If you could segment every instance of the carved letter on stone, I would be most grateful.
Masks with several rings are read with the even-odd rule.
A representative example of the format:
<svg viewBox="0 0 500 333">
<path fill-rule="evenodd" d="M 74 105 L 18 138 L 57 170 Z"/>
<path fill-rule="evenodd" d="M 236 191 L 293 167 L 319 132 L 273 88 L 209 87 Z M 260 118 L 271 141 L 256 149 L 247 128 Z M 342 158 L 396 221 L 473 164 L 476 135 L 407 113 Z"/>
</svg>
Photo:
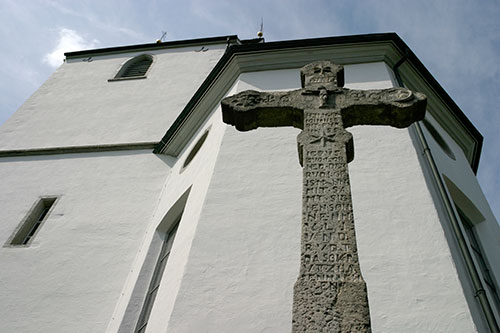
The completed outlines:
<svg viewBox="0 0 500 333">
<path fill-rule="evenodd" d="M 286 92 L 267 92 L 245 91 L 224 99 L 222 103 L 223 121 L 242 131 L 263 127 L 292 126 L 303 129 L 298 138 L 299 161 L 303 167 L 303 201 L 300 273 L 294 288 L 292 332 L 371 332 L 370 319 L 366 284 L 361 274 L 357 252 L 348 169 L 348 164 L 354 157 L 352 136 L 345 128 L 356 125 L 388 125 L 402 129 L 425 116 L 426 98 L 423 94 L 402 88 L 394 88 L 382 90 L 351 90 L 342 88 L 344 83 L 343 67 L 328 61 L 319 61 L 304 66 L 301 70 L 302 89 Z"/>
</svg>

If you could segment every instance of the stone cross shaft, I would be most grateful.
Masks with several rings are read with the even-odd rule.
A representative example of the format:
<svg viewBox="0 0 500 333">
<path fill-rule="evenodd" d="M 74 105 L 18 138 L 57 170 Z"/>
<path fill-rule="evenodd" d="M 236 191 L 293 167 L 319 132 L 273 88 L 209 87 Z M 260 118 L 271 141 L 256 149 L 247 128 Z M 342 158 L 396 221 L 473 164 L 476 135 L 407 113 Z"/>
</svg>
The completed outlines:
<svg viewBox="0 0 500 333">
<path fill-rule="evenodd" d="M 344 82 L 343 67 L 328 61 L 319 61 L 304 66 L 301 70 L 302 89 L 285 92 L 269 92 L 245 91 L 224 99 L 222 103 L 223 121 L 234 126 L 242 132 L 261 127 L 293 126 L 302 129 L 298 137 L 299 160 L 303 168 L 303 203 L 300 272 L 294 288 L 292 332 L 371 332 L 370 319 L 366 284 L 361 274 L 358 258 L 348 168 L 348 164 L 354 156 L 352 135 L 344 128 L 356 125 L 388 125 L 402 129 L 425 116 L 426 96 L 403 88 L 393 88 L 381 90 L 353 90 L 342 88 Z"/>
</svg>

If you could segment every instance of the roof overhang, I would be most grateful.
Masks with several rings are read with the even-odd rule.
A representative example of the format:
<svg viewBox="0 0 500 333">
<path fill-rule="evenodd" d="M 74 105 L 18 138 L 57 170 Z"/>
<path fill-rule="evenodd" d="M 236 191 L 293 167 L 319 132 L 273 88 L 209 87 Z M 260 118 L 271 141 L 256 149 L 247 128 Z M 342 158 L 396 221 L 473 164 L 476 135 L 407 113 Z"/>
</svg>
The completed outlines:
<svg viewBox="0 0 500 333">
<path fill-rule="evenodd" d="M 458 144 L 464 152 L 474 172 L 477 172 L 483 137 L 446 92 L 415 55 L 396 33 L 384 33 L 285 41 L 261 43 L 257 42 L 247 43 L 237 40 L 233 36 L 221 37 L 228 40 L 228 47 L 224 54 L 155 148 L 153 152 L 175 156 L 179 154 L 197 130 L 229 90 L 241 73 L 258 71 L 297 68 L 316 60 L 329 59 L 340 64 L 351 64 L 384 61 L 391 69 L 398 63 L 398 71 L 406 87 L 426 94 L 428 98 L 428 111 Z M 180 42 L 174 46 L 187 45 Z M 399 61 L 405 57 L 404 63 Z"/>
<path fill-rule="evenodd" d="M 176 41 L 160 42 L 143 44 L 95 49 L 71 52 L 64 53 L 66 59 L 85 58 L 89 57 L 123 53 L 152 51 L 155 50 L 185 47 L 201 45 L 206 46 L 212 44 L 225 44 L 229 45 L 241 42 L 236 35 L 229 35 L 227 36 L 215 37 L 186 40 Z"/>
</svg>

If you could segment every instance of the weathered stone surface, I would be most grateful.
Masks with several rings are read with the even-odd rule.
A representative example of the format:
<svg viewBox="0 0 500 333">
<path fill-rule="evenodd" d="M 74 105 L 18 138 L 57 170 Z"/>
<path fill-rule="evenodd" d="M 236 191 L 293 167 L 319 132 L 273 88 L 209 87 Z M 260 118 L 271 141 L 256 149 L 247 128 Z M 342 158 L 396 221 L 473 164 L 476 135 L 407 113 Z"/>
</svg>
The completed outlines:
<svg viewBox="0 0 500 333">
<path fill-rule="evenodd" d="M 223 121 L 242 131 L 263 127 L 292 126 L 303 129 L 298 138 L 299 159 L 303 169 L 303 205 L 300 273 L 294 288 L 292 332 L 371 332 L 370 319 L 366 285 L 361 274 L 357 252 L 348 169 L 348 162 L 354 158 L 352 135 L 344 128 L 356 125 L 388 125 L 400 128 L 409 126 L 412 122 L 423 119 L 425 114 L 426 96 L 400 87 L 382 90 L 351 90 L 343 88 L 343 67 L 328 61 L 319 61 L 304 66 L 301 71 L 302 89 L 286 92 L 268 92 L 246 91 L 224 99 L 222 103 Z"/>
</svg>

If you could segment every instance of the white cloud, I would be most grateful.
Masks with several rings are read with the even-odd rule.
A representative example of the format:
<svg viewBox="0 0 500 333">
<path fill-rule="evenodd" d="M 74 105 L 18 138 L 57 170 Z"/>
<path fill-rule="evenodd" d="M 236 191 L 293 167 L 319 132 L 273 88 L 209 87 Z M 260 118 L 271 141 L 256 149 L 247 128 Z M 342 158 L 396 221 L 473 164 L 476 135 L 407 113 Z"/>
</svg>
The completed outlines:
<svg viewBox="0 0 500 333">
<path fill-rule="evenodd" d="M 98 44 L 97 40 L 88 41 L 83 37 L 73 30 L 64 28 L 61 28 L 59 32 L 59 39 L 56 46 L 53 51 L 45 55 L 43 62 L 48 64 L 53 67 L 58 67 L 63 61 L 65 52 L 77 51 L 85 49 L 94 48 Z"/>
</svg>

